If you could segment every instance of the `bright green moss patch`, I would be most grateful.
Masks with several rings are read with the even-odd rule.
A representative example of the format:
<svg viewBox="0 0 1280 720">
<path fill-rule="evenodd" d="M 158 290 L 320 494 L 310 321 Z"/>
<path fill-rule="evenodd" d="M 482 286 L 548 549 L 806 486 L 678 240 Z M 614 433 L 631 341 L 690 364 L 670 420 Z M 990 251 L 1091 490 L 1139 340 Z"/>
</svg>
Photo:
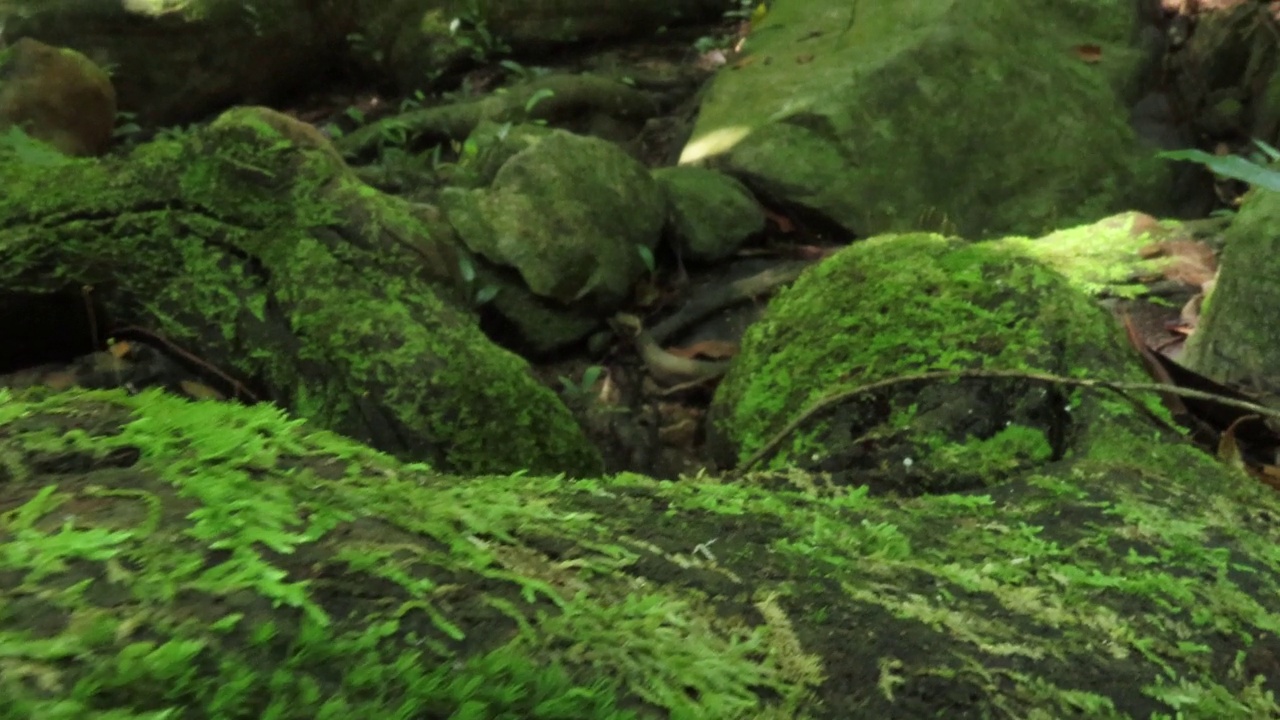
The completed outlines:
<svg viewBox="0 0 1280 720">
<path fill-rule="evenodd" d="M 0 431 L 6 454 L 6 512 L 0 525 L 0 575 L 7 589 L 0 613 L 0 641 L 11 664 L 0 663 L 0 690 L 22 717 L 99 717 L 98 712 L 127 709 L 137 717 L 181 710 L 184 717 L 279 718 L 428 716 L 494 718 L 628 718 L 662 706 L 680 717 L 751 717 L 766 686 L 793 708 L 799 697 L 769 655 L 781 624 L 719 623 L 700 597 L 658 586 L 642 592 L 617 572 L 635 562 L 635 552 L 605 547 L 567 565 L 539 547 L 557 536 L 575 544 L 592 535 L 598 518 L 558 507 L 553 494 L 566 483 L 560 478 L 494 478 L 481 490 L 458 478 L 438 478 L 330 434 L 316 434 L 270 408 L 186 402 L 152 391 L 131 398 L 114 392 L 2 397 Z"/>
<path fill-rule="evenodd" d="M 1012 468 L 1038 465 L 1052 458 L 1053 449 L 1042 431 L 1018 426 L 1010 426 L 988 438 L 971 440 L 965 443 L 954 443 L 945 438 L 925 438 L 925 444 L 934 446 L 928 458 L 939 470 L 945 472 L 949 466 L 956 473 L 977 473 L 995 475 L 1002 475 Z"/>
</svg>

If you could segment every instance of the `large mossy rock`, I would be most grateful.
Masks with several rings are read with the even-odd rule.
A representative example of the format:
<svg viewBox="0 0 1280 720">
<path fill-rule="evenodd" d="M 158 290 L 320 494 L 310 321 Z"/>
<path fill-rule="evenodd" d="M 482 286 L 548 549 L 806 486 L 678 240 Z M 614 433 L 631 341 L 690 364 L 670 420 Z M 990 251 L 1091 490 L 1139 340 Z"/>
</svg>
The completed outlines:
<svg viewBox="0 0 1280 720">
<path fill-rule="evenodd" d="M 1015 233 L 1032 235 L 1136 207 L 1158 214 L 1166 210 L 1173 170 L 1154 158 L 1155 149 L 1138 140 L 1129 124 L 1130 106 L 1153 77 L 1151 50 L 1135 43 L 1144 20 L 1134 0 L 1026 4 L 1015 0 L 909 0 L 857 3 L 840 0 L 779 0 L 753 30 L 733 71 L 719 73 L 706 95 L 681 162 L 705 161 L 745 181 L 761 198 L 815 212 L 862 236 L 925 228 L 977 238 Z M 1102 48 L 1102 62 L 1089 63 L 1088 47 Z"/>
<path fill-rule="evenodd" d="M 1138 381 L 1145 379 L 1135 359 L 1123 349 L 1117 324 L 1059 273 L 1025 254 L 1020 243 L 972 243 L 930 234 L 886 235 L 853 245 L 810 270 L 772 303 L 765 318 L 748 330 L 738 359 L 718 390 L 712 409 L 713 439 L 722 462 L 730 466 L 767 451 L 771 465 L 831 473 L 838 481 L 908 494 L 965 490 L 996 484 L 1068 455 L 1092 452 L 1101 428 L 1120 421 L 1106 396 L 1035 379 L 1034 375 Z M 960 377 L 970 371 L 1025 372 L 1025 377 Z M 954 372 L 955 377 L 910 379 L 923 373 Z M 842 399 L 840 394 L 862 387 L 869 391 Z M 770 445 L 782 433 L 786 441 Z"/>
<path fill-rule="evenodd" d="M 939 486 L 915 497 L 871 493 L 852 473 L 805 472 L 792 465 L 745 477 L 661 482 L 634 475 L 578 480 L 527 475 L 452 477 L 390 459 L 264 408 L 102 392 L 0 394 L 0 718 L 346 718 L 351 717 L 860 719 L 946 717 L 1257 719 L 1277 716 L 1280 685 L 1280 502 L 1275 493 L 1205 455 L 1122 397 L 1061 387 L 1059 457 L 1023 457 L 1019 465 L 966 487 Z M 918 272 L 884 278 L 905 285 L 862 308 L 897 321 L 853 314 L 844 319 L 849 358 L 863 357 L 855 343 L 880 347 L 884 367 L 857 367 L 831 356 L 824 366 L 770 367 L 772 375 L 815 371 L 831 386 L 844 371 L 857 383 L 916 367 L 979 367 L 987 354 L 1008 366 L 1123 379 L 1136 374 L 1103 317 L 1043 267 L 999 250 L 920 235 L 877 241 L 814 269 L 781 304 L 831 315 L 845 300 L 813 289 L 875 283 L 894 257 Z M 1051 384 L 1001 387 L 1009 406 L 1032 408 Z M 907 427 L 910 439 L 950 427 L 932 418 Z M 757 363 L 758 338 L 744 348 L 743 363 Z M 871 409 L 908 395 L 899 386 Z"/>
<path fill-rule="evenodd" d="M 256 399 L 270 401 L 317 424 L 406 459 L 426 461 L 441 470 L 468 473 L 528 471 L 588 475 L 601 471 L 601 459 L 555 394 L 537 382 L 523 359 L 490 343 L 461 299 L 473 293 L 459 268 L 470 262 L 437 212 L 383 195 L 356 180 L 327 141 L 309 126 L 269 110 L 243 107 L 223 115 L 207 129 L 138 147 L 127 159 L 35 165 L 11 158 L 0 165 L 0 298 L 54 296 L 69 290 L 95 306 L 97 332 L 108 338 L 117 327 L 140 327 L 251 390 Z"/>
</svg>

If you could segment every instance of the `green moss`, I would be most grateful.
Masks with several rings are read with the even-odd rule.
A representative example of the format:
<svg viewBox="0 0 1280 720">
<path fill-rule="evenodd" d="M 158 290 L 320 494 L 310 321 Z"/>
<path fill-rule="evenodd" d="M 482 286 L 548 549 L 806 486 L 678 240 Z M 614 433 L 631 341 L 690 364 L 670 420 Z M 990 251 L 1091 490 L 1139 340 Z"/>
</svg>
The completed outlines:
<svg viewBox="0 0 1280 720">
<path fill-rule="evenodd" d="M 482 718 L 629 718 L 641 707 L 666 707 L 677 717 L 750 717 L 762 687 L 790 694 L 777 663 L 759 661 L 785 629 L 776 618 L 772 624 L 720 626 L 695 594 L 637 591 L 623 578 L 605 579 L 633 561 L 635 552 L 596 554 L 583 565 L 605 575 L 591 590 L 516 534 L 594 533 L 595 517 L 554 508 L 550 494 L 565 486 L 560 478 L 494 478 L 481 493 L 449 478 L 436 479 L 334 435 L 313 433 L 269 407 L 185 402 L 150 390 L 134 397 L 100 391 L 16 398 L 0 390 L 0 437 L 23 450 L 19 462 L 26 467 L 71 452 L 91 474 L 7 482 L 11 509 L 0 524 L 0 573 L 9 588 L 0 616 L 0 644 L 24 664 L 0 666 L 0 684 L 10 708 L 24 717 L 105 717 L 109 708 L 132 711 L 117 717 L 160 717 L 181 707 L 199 717 L 386 717 L 403 713 Z M 90 426 L 59 450 L 19 441 L 77 427 L 88 419 Z"/>
<path fill-rule="evenodd" d="M 7 287 L 48 293 L 61 289 L 65 278 L 95 287 L 95 298 L 118 324 L 144 326 L 297 413 L 325 427 L 414 460 L 461 472 L 532 470 L 586 475 L 600 471 L 601 459 L 554 393 L 537 383 L 521 358 L 491 345 L 460 298 L 459 258 L 446 225 L 401 201 L 374 193 L 354 178 L 324 138 L 282 115 L 256 107 L 227 112 L 208 128 L 139 147 L 127 160 L 47 168 L 0 163 L 0 177 L 8 190 L 0 202 L 10 259 L 0 277 Z"/>
<path fill-rule="evenodd" d="M 743 51 L 762 61 L 742 73 L 720 74 L 710 86 L 682 161 L 707 160 L 735 175 L 752 179 L 753 188 L 816 212 L 860 236 L 925 229 L 983 239 L 1013 233 L 1036 235 L 1133 207 L 1166 207 L 1171 174 L 1129 128 L 1126 107 L 1136 100 L 1146 56 L 1131 41 L 1142 20 L 1136 8 L 1124 2 L 1056 3 L 1033 14 L 994 0 L 900 0 L 895 3 L 839 6 L 826 15 L 834 29 L 815 44 L 802 75 L 764 59 L 783 57 L 809 32 L 812 10 L 806 5 L 772 7 L 763 27 L 748 37 Z M 1106 47 L 1105 63 L 1083 63 L 1068 49 L 1087 45 Z M 1069 48 L 1061 53 L 1044 52 L 1050 46 Z"/>
<path fill-rule="evenodd" d="M 185 402 L 157 393 L 0 394 L 0 447 L 11 448 L 5 467 L 6 513 L 0 517 L 0 578 L 7 589 L 0 610 L 0 689 L 15 717 L 130 718 L 175 716 L 314 718 L 414 716 L 498 718 L 661 717 L 772 718 L 923 717 L 957 713 L 1142 718 L 1183 715 L 1246 720 L 1280 713 L 1257 669 L 1280 624 L 1279 500 L 1189 448 L 1166 444 L 1119 459 L 1088 456 L 981 492 L 899 499 L 830 484 L 808 472 L 665 482 L 634 475 L 576 481 L 530 476 L 443 477 L 291 420 L 271 408 Z M 1150 429 L 1121 417 L 1106 432 L 1135 449 Z M 1035 434 L 1012 428 L 990 443 L 1039 452 Z"/>
<path fill-rule="evenodd" d="M 1098 366 L 1116 378 L 1139 378 L 1132 366 L 1121 361 L 1116 329 L 1058 273 L 1022 255 L 1017 247 L 1004 244 L 968 244 L 934 234 L 880 237 L 855 245 L 814 268 L 774 301 L 766 318 L 748 331 L 740 358 L 717 393 L 713 415 L 739 460 L 747 458 L 791 422 L 836 393 L 884 380 L 940 371 L 995 370 L 1094 377 Z M 910 445 L 877 461 L 914 465 L 919 472 L 927 463 L 935 476 L 977 476 L 989 482 L 1043 461 L 1055 452 L 1041 422 L 1069 411 L 1066 396 L 1051 386 L 1012 382 L 985 391 L 970 381 L 936 379 L 921 390 L 894 395 L 894 386 L 858 401 L 887 398 L 876 412 L 860 410 L 821 414 L 789 436 L 772 459 L 771 468 L 808 463 L 831 452 L 834 442 L 884 446 L 912 438 Z M 1005 418 L 980 416 L 1000 412 Z"/>
<path fill-rule="evenodd" d="M 1010 426 L 991 437 L 956 443 L 945 437 L 926 438 L 924 444 L 933 448 L 925 459 L 939 472 L 969 473 L 973 472 L 990 477 L 1004 477 L 1012 470 L 1038 466 L 1051 458 L 1053 452 L 1049 442 L 1042 430 L 1018 426 Z"/>
</svg>

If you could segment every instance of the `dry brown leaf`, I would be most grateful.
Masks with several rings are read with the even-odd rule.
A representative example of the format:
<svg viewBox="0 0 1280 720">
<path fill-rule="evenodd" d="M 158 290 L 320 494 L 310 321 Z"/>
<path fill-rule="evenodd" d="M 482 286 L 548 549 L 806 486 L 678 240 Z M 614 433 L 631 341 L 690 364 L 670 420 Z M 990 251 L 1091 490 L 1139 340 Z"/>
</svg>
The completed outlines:
<svg viewBox="0 0 1280 720">
<path fill-rule="evenodd" d="M 1198 327 L 1199 318 L 1204 296 L 1204 293 L 1198 293 L 1187 301 L 1181 309 L 1179 313 L 1179 321 L 1182 326 L 1170 328 L 1172 332 L 1179 333 L 1185 336 L 1189 335 L 1194 328 Z"/>
<path fill-rule="evenodd" d="M 1102 57 L 1102 49 L 1100 46 L 1091 44 L 1083 44 L 1075 47 L 1074 52 L 1079 59 L 1088 64 L 1095 64 L 1101 61 Z"/>
<path fill-rule="evenodd" d="M 1258 468 L 1250 468 L 1248 471 L 1254 478 L 1274 489 L 1280 491 L 1280 468 L 1273 465 L 1264 465 Z"/>
</svg>

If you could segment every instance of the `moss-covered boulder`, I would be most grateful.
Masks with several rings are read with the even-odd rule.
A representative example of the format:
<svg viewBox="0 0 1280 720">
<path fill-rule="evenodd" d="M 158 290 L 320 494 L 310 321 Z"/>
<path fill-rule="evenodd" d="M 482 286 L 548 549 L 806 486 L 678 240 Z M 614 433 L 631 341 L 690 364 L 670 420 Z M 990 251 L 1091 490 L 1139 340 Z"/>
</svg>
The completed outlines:
<svg viewBox="0 0 1280 720">
<path fill-rule="evenodd" d="M 1142 381 L 1139 365 L 1124 351 L 1116 323 L 1062 276 L 1009 244 L 975 244 L 931 234 L 883 236 L 852 246 L 810 270 L 772 303 L 766 317 L 747 332 L 737 361 L 718 390 L 712 407 L 713 440 L 725 465 L 766 460 L 771 465 L 831 473 L 837 481 L 908 494 L 969 490 L 1003 482 L 1067 455 L 1088 450 L 1110 409 L 1110 397 L 1039 379 L 1035 376 Z M 978 371 L 1015 373 L 1007 377 L 963 377 Z M 950 377 L 919 377 L 925 373 L 948 373 Z"/>
<path fill-rule="evenodd" d="M 523 131 L 509 141 L 493 142 L 491 126 L 472 136 L 481 154 L 464 170 L 493 178 L 487 186 L 469 189 L 450 188 L 441 193 L 440 202 L 463 244 L 488 264 L 485 281 L 502 290 L 492 303 L 493 310 L 509 323 L 522 345 L 534 352 L 554 351 L 585 337 L 627 300 L 660 239 L 668 208 L 663 191 L 644 166 L 610 142 L 557 130 L 541 135 Z"/>
<path fill-rule="evenodd" d="M 383 195 L 356 180 L 327 141 L 311 127 L 266 109 L 244 108 L 227 113 L 206 129 L 141 146 L 125 159 L 38 165 L 11 158 L 0 166 L 0 297 L 52 296 L 69 292 L 93 309 L 92 330 L 100 341 L 122 326 L 140 328 L 219 383 L 231 378 L 243 399 L 271 401 L 317 424 L 408 459 L 459 472 L 531 471 L 591 475 L 602 463 L 561 401 L 533 378 L 525 361 L 487 341 L 465 303 L 475 292 L 463 270 L 470 262 L 437 212 Z"/>
<path fill-rule="evenodd" d="M 694 167 L 670 167 L 656 169 L 653 174 L 665 193 L 668 207 L 668 225 L 673 233 L 675 246 L 683 260 L 699 263 L 712 263 L 730 258 L 752 236 L 762 231 L 766 225 L 764 212 L 748 189 L 737 180 L 722 173 Z"/>
<path fill-rule="evenodd" d="M 464 244 L 494 264 L 516 271 L 534 294 L 565 304 L 581 300 L 605 314 L 620 306 L 645 270 L 642 253 L 656 247 L 665 218 L 665 196 L 645 167 L 610 142 L 556 130 L 512 155 L 501 164 L 488 188 L 471 190 L 453 189 L 441 194 L 441 204 Z"/>
<path fill-rule="evenodd" d="M 1129 124 L 1130 107 L 1153 80 L 1151 49 L 1136 41 L 1145 20 L 1139 3 L 1127 0 L 1027 4 L 1008 0 L 903 0 L 862 4 L 839 0 L 774 3 L 746 40 L 742 58 L 716 77 L 704 99 L 681 162 L 707 162 L 744 180 L 759 197 L 817 213 L 860 235 L 930 229 L 976 238 L 1016 233 L 1032 235 L 1136 207 L 1161 215 L 1170 203 L 1173 168 L 1154 159 L 1155 148 L 1139 139 Z M 1102 48 L 1102 62 L 1090 62 L 1087 49 Z"/>
<path fill-rule="evenodd" d="M 22 38 L 0 53 L 0 130 L 5 131 L 16 125 L 29 135 L 51 145 L 59 151 L 74 156 L 101 155 L 110 146 L 116 117 L 116 95 L 109 75 L 83 55 L 72 50 L 54 48 L 29 38 Z"/>
</svg>

